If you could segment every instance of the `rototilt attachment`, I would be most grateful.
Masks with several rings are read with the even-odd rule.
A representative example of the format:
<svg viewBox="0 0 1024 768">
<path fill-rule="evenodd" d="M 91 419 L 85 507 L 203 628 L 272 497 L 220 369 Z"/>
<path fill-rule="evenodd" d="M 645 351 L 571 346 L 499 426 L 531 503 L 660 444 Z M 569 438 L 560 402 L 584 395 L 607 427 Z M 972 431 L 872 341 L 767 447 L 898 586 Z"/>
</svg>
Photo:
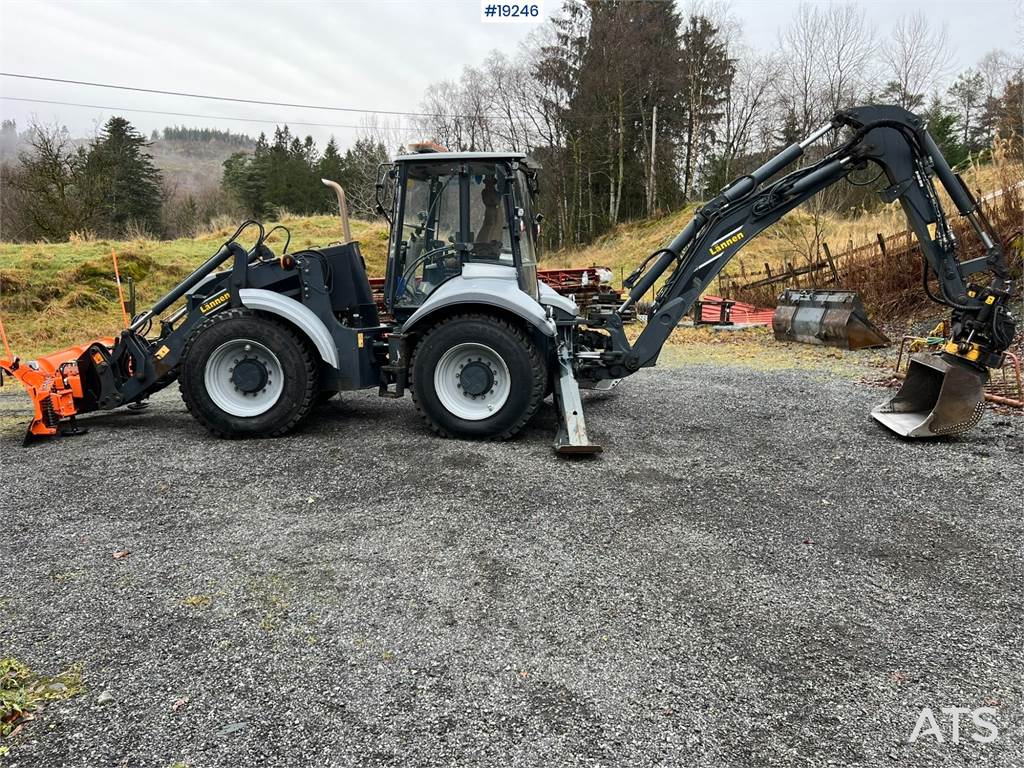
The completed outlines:
<svg viewBox="0 0 1024 768">
<path fill-rule="evenodd" d="M 832 346 L 853 350 L 886 346 L 890 345 L 890 340 L 868 318 L 864 307 L 857 293 L 852 291 L 787 289 L 779 299 L 772 323 L 775 338 L 781 341 L 795 341 L 803 343 Z"/>
<path fill-rule="evenodd" d="M 905 437 L 934 437 L 963 434 L 973 428 L 982 418 L 985 405 L 984 388 L 988 378 L 988 373 L 966 363 L 948 359 L 943 354 L 917 353 L 911 357 L 904 382 L 896 396 L 872 410 L 872 416 L 889 429 Z"/>
</svg>

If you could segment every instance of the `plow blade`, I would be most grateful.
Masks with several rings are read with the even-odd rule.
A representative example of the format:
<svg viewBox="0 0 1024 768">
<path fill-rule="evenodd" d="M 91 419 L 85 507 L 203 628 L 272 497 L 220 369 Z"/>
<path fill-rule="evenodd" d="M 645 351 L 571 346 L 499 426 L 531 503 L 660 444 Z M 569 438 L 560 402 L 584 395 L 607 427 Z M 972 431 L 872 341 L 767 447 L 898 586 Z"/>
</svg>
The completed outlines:
<svg viewBox="0 0 1024 768">
<path fill-rule="evenodd" d="M 966 433 L 979 422 L 984 411 L 984 389 L 988 374 L 965 364 L 946 360 L 940 355 L 919 352 L 911 357 L 906 377 L 898 393 L 888 401 L 876 407 L 871 413 L 874 418 L 891 430 L 905 437 L 936 437 Z"/>
<path fill-rule="evenodd" d="M 776 339 L 782 341 L 793 341 L 810 344 L 834 346 L 852 350 L 886 346 L 892 342 L 869 320 L 858 295 L 851 291 L 836 291 L 787 289 L 780 298 L 772 320 L 772 327 Z"/>
</svg>

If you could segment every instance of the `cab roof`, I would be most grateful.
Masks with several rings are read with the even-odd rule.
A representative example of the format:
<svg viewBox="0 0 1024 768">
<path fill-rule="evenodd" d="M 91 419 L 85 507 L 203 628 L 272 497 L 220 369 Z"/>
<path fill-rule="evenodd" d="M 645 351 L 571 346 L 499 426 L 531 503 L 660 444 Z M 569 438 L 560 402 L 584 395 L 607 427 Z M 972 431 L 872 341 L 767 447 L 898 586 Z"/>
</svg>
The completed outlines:
<svg viewBox="0 0 1024 768">
<path fill-rule="evenodd" d="M 436 161 L 443 162 L 467 160 L 468 161 L 483 161 L 516 160 L 525 162 L 529 165 L 533 165 L 524 153 L 518 152 L 450 152 L 429 151 L 417 153 L 400 155 L 394 158 L 394 163 L 411 162 L 419 163 Z"/>
</svg>

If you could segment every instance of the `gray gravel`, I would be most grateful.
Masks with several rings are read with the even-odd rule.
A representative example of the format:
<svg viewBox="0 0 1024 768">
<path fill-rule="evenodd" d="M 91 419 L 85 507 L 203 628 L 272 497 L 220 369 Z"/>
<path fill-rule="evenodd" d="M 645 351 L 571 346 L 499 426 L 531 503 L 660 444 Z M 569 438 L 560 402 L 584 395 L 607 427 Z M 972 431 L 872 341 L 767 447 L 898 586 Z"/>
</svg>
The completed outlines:
<svg viewBox="0 0 1024 768">
<path fill-rule="evenodd" d="M 0 391 L 3 529 L 0 551 L 0 649 L 49 674 L 81 662 L 89 693 L 51 707 L 23 730 L 6 760 L 15 766 L 302 766 L 353 765 L 1024 766 L 1024 646 L 1021 635 L 1024 419 L 992 414 L 968 438 L 940 443 L 904 442 L 887 434 L 866 415 L 885 392 L 830 373 L 700 366 L 643 372 L 611 394 L 586 398 L 591 430 L 607 451 L 597 460 L 560 461 L 549 449 L 556 418 L 549 404 L 525 435 L 505 445 L 436 440 L 417 420 L 411 404 L 354 393 L 319 410 L 298 435 L 274 441 L 228 442 L 211 439 L 188 417 L 175 391 L 161 394 L 147 413 L 95 415 L 89 435 L 20 449 L 27 400 L 14 386 Z M 955 745 L 942 706 L 996 707 L 999 738 L 987 746 L 974 741 L 969 717 Z M 907 743 L 921 707 L 934 708 L 948 741 Z"/>
</svg>

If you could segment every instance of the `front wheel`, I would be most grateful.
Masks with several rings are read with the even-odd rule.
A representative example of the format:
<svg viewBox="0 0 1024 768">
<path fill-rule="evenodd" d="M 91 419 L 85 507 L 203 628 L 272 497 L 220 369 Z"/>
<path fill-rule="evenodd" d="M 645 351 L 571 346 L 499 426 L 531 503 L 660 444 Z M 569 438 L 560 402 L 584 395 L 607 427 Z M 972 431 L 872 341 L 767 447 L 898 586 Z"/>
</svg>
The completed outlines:
<svg viewBox="0 0 1024 768">
<path fill-rule="evenodd" d="M 179 380 L 182 397 L 190 413 L 212 433 L 228 438 L 280 436 L 296 426 L 309 412 L 315 401 L 317 386 L 317 366 L 309 347 L 289 329 L 279 323 L 246 310 L 234 309 L 217 314 L 198 329 L 186 349 Z"/>
<path fill-rule="evenodd" d="M 547 366 L 536 345 L 522 329 L 500 318 L 488 315 L 461 315 L 445 320 L 429 331 L 417 346 L 412 363 L 413 399 L 429 426 L 441 436 L 484 439 L 507 439 L 519 432 L 535 414 L 543 398 L 547 374 Z"/>
</svg>

